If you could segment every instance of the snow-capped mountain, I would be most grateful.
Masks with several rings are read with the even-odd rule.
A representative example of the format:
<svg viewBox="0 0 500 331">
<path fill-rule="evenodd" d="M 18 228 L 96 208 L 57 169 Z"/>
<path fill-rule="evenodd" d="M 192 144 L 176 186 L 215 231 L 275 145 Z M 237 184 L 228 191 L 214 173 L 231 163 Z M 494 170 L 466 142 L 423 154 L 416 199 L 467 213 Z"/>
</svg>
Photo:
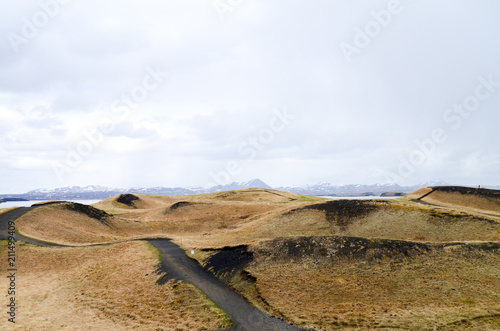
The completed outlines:
<svg viewBox="0 0 500 331">
<path fill-rule="evenodd" d="M 272 188 L 261 180 L 259 179 L 253 179 L 247 182 L 234 182 L 230 184 L 224 185 L 218 185 L 213 187 L 209 189 L 209 192 L 216 192 L 232 190 L 243 189 L 253 188 L 272 189 Z"/>
<path fill-rule="evenodd" d="M 80 186 L 75 186 L 47 189 L 36 189 L 23 194 L 13 195 L 0 195 L 0 197 L 12 197 L 21 198 L 29 200 L 51 200 L 80 199 L 105 199 L 115 195 L 124 193 L 139 194 L 162 195 L 187 195 L 207 193 L 241 189 L 250 188 L 261 188 L 270 189 L 271 187 L 259 179 L 254 179 L 247 182 L 235 182 L 225 185 L 220 185 L 209 188 L 189 188 L 175 187 L 171 188 L 165 187 L 142 188 L 138 187 L 128 189 L 103 187 L 98 185 Z"/>
<path fill-rule="evenodd" d="M 219 185 L 208 188 L 189 188 L 175 187 L 171 188 L 165 187 L 139 188 L 139 187 L 127 189 L 106 187 L 95 185 L 83 186 L 73 186 L 49 189 L 38 189 L 22 194 L 12 195 L 4 194 L 0 195 L 0 198 L 21 198 L 29 200 L 41 200 L 90 199 L 105 199 L 121 193 L 141 194 L 164 195 L 186 195 L 207 193 L 252 188 L 256 188 L 271 189 L 271 187 L 261 180 L 256 178 L 246 182 L 235 182 L 225 185 Z M 344 185 L 325 183 L 319 183 L 314 185 L 310 185 L 287 187 L 276 187 L 275 189 L 306 195 L 351 196 L 372 195 L 380 195 L 387 192 L 400 193 L 410 193 L 422 187 L 429 186 L 448 185 L 443 182 L 430 182 L 419 185 L 411 186 L 401 186 L 397 184 L 375 184 L 371 185 L 355 184 Z"/>
<path fill-rule="evenodd" d="M 278 187 L 277 189 L 294 193 L 308 195 L 340 196 L 370 195 L 379 195 L 388 192 L 412 192 L 416 189 L 412 187 L 403 187 L 397 184 L 377 184 L 371 185 L 355 184 L 343 185 L 324 183 L 318 183 L 320 184 L 294 187 Z M 418 188 L 423 187 L 419 185 Z"/>
<path fill-rule="evenodd" d="M 46 200 L 83 199 L 103 199 L 103 197 L 110 197 L 117 194 L 125 192 L 125 189 L 104 187 L 96 185 L 90 185 L 85 187 L 77 186 L 73 186 L 48 189 L 36 189 L 20 195 L 15 195 L 18 197 L 29 200 Z"/>
<path fill-rule="evenodd" d="M 122 191 L 125 189 L 117 188 L 111 188 L 95 185 L 83 186 L 85 187 L 77 186 L 73 186 L 57 188 L 47 189 L 46 188 L 42 189 L 38 189 L 27 192 L 27 194 L 31 194 L 52 193 L 64 193 L 87 192 L 95 192 L 118 191 Z"/>
</svg>

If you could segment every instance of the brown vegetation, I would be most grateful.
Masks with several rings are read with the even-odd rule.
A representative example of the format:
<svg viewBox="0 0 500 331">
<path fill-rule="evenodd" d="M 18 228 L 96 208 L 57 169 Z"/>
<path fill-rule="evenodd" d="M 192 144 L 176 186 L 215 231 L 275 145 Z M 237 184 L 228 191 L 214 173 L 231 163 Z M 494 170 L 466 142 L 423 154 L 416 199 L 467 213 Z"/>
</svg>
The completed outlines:
<svg viewBox="0 0 500 331">
<path fill-rule="evenodd" d="M 18 315 L 16 319 L 16 329 L 23 330 L 90 330 L 200 330 L 224 328 L 229 326 L 227 316 L 209 301 L 192 286 L 187 284 L 169 282 L 160 286 L 155 283 L 162 275 L 156 272 L 159 261 L 158 252 L 146 242 L 138 241 L 103 246 L 68 248 L 50 248 L 18 243 L 16 253 L 19 258 L 18 269 L 18 291 L 15 296 L 18 303 Z M 0 255 L 7 256 L 7 245 L 6 241 L 0 241 Z M 8 330 L 8 321 L 3 317 L 0 322 L 0 329 Z M 0 286 L 8 289 L 6 277 L 1 277 Z M 7 270 L 6 259 L 0 259 L 1 270 Z"/>
<path fill-rule="evenodd" d="M 122 240 L 126 238 L 120 230 L 120 222 L 99 209 L 86 207 L 72 203 L 63 203 L 39 207 L 25 214 L 16 222 L 16 226 L 19 232 L 28 237 L 61 244 L 73 244 L 77 245 L 110 242 Z"/>
<path fill-rule="evenodd" d="M 311 326 L 326 330 L 345 329 L 369 330 L 377 328 L 432 330 L 435 325 L 440 330 L 453 330 L 462 325 L 472 325 L 474 329 L 495 330 L 500 327 L 500 304 L 497 297 L 500 292 L 500 276 L 497 271 L 500 260 L 500 244 L 454 245 L 429 245 L 390 241 L 343 237 L 318 237 L 314 238 L 280 239 L 267 242 L 253 247 L 254 260 L 247 269 L 255 279 L 258 292 L 271 308 L 288 320 L 300 325 Z"/>
<path fill-rule="evenodd" d="M 450 186 L 438 186 L 440 187 L 423 188 L 411 194 L 406 196 L 408 198 L 421 200 L 421 201 L 433 204 L 441 205 L 453 208 L 462 207 L 476 212 L 485 213 L 489 213 L 500 217 L 500 190 L 493 190 L 477 188 Z"/>
<path fill-rule="evenodd" d="M 468 191 L 435 191 L 425 188 L 403 198 L 392 200 L 327 200 L 277 191 L 253 189 L 200 195 L 172 197 L 137 195 L 126 204 L 118 201 L 120 197 L 111 198 L 94 205 L 103 211 L 66 204 L 39 207 L 20 218 L 16 224 L 21 233 L 40 239 L 67 244 L 88 244 L 154 237 L 169 237 L 186 249 L 195 249 L 193 257 L 227 281 L 258 307 L 294 323 L 327 330 L 341 329 L 368 330 L 373 328 L 426 329 L 451 330 L 464 328 L 493 330 L 499 327 L 500 308 L 498 304 L 500 278 L 499 271 L 500 213 L 493 208 L 499 201 L 487 194 L 473 194 Z"/>
<path fill-rule="evenodd" d="M 89 210 L 76 210 L 67 207 L 75 204 L 63 204 L 40 207 L 20 218 L 17 225 L 20 232 L 31 237 L 64 244 L 81 244 L 110 242 L 149 237 L 165 237 L 172 238 L 186 248 L 216 248 L 249 244 L 278 237 L 317 236 L 350 236 L 432 242 L 473 241 L 500 241 L 500 217 L 454 208 L 417 203 L 407 199 L 386 200 L 357 200 L 309 201 L 300 196 L 277 191 L 272 195 L 269 190 L 261 190 L 264 197 L 282 200 L 272 202 L 260 201 L 256 190 L 248 190 L 249 198 L 245 199 L 246 189 L 235 193 L 224 192 L 215 194 L 176 197 L 138 196 L 142 204 L 155 206 L 150 209 L 116 207 L 116 197 L 94 205 L 104 207 L 107 213 L 94 218 Z M 221 197 L 226 193 L 231 197 L 239 197 L 234 201 L 226 201 Z"/>
</svg>

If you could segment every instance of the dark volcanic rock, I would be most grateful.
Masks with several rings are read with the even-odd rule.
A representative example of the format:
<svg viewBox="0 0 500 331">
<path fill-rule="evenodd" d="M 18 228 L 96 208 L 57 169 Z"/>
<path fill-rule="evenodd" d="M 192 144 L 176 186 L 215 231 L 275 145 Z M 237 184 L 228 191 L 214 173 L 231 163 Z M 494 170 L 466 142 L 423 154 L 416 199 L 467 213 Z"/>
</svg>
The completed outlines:
<svg viewBox="0 0 500 331">
<path fill-rule="evenodd" d="M 133 202 L 137 200 L 141 200 L 136 196 L 132 194 L 122 194 L 117 198 L 117 202 L 124 204 L 131 207 L 136 208 L 136 207 Z"/>
<path fill-rule="evenodd" d="M 355 217 L 364 216 L 379 209 L 375 203 L 365 200 L 335 200 L 333 201 L 329 201 L 325 203 L 312 205 L 297 209 L 292 210 L 287 213 L 293 213 L 302 210 L 310 209 L 314 210 L 325 211 L 327 221 L 344 228 L 353 222 Z M 380 201 L 377 203 L 388 203 Z"/>
<path fill-rule="evenodd" d="M 252 261 L 252 253 L 248 251 L 248 246 L 237 246 L 233 247 L 224 248 L 218 251 L 213 255 L 207 259 L 204 269 L 208 270 L 218 276 L 229 277 L 237 272 L 241 272 L 245 267 L 249 263 Z"/>
<path fill-rule="evenodd" d="M 328 260 L 333 262 L 337 259 L 360 259 L 366 261 L 372 261 L 384 258 L 388 258 L 399 260 L 433 252 L 445 253 L 445 247 L 455 247 L 455 250 L 465 257 L 475 258 L 485 253 L 500 254 L 500 243 L 493 242 L 487 243 L 448 243 L 430 244 L 398 240 L 380 239 L 373 239 L 354 237 L 324 237 L 317 237 L 278 238 L 265 242 L 260 246 L 255 247 L 253 250 L 257 259 L 264 258 L 274 261 L 285 261 L 306 259 L 321 260 Z"/>
<path fill-rule="evenodd" d="M 192 203 L 185 201 L 181 201 L 174 203 L 170 208 L 170 210 L 174 210 L 188 205 L 191 205 Z"/>
<path fill-rule="evenodd" d="M 277 260 L 288 260 L 291 258 L 304 258 L 313 257 L 317 259 L 354 258 L 380 259 L 384 256 L 397 257 L 399 258 L 412 256 L 427 252 L 432 248 L 429 245 L 418 243 L 394 240 L 376 239 L 370 239 L 354 237 L 301 237 L 297 238 L 278 238 L 266 243 L 266 248 L 257 248 L 256 253 L 267 255 L 269 258 Z"/>
<path fill-rule="evenodd" d="M 104 211 L 96 208 L 92 206 L 83 204 L 70 202 L 71 203 L 65 203 L 64 206 L 68 210 L 87 215 L 88 216 L 97 220 L 105 225 L 110 226 L 110 224 L 109 220 L 112 216 Z"/>
</svg>

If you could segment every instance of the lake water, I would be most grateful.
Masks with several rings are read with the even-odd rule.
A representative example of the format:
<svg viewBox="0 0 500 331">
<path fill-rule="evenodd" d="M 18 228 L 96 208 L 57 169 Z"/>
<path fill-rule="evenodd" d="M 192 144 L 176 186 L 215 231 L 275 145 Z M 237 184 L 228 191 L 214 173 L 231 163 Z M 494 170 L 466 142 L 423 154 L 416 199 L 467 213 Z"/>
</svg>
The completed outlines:
<svg viewBox="0 0 500 331">
<path fill-rule="evenodd" d="M 39 203 L 47 201 L 53 201 L 51 200 L 34 200 L 32 201 L 9 201 L 4 203 L 0 203 L 0 208 L 23 207 L 30 207 L 32 204 Z M 73 202 L 89 205 L 96 203 L 103 200 L 66 200 L 64 201 Z"/>
</svg>

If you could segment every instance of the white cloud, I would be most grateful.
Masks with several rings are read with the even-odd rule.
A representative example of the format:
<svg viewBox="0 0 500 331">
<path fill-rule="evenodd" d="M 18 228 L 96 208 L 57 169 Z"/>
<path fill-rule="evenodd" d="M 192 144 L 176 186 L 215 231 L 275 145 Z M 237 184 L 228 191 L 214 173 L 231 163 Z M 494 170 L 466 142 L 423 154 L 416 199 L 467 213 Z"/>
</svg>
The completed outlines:
<svg viewBox="0 0 500 331">
<path fill-rule="evenodd" d="M 9 33 L 21 34 L 24 22 L 42 9 L 37 1 L 8 3 L 1 12 L 0 44 L 0 171 L 11 179 L 3 183 L 2 192 L 23 191 L 42 186 L 104 184 L 113 186 L 202 185 L 210 181 L 209 173 L 225 167 L 228 161 L 245 159 L 237 149 L 239 144 L 266 127 L 274 107 L 288 107 L 298 118 L 266 146 L 235 180 L 260 177 L 274 185 L 309 183 L 318 181 L 367 182 L 385 181 L 384 172 L 397 172 L 399 158 L 415 151 L 415 140 L 428 138 L 434 127 L 442 128 L 448 136 L 447 141 L 437 146 L 435 152 L 404 181 L 415 183 L 432 179 L 468 184 L 478 181 L 499 184 L 496 172 L 500 159 L 497 145 L 500 96 L 500 88 L 454 131 L 443 119 L 443 112 L 473 92 L 479 76 L 493 75 L 500 82 L 500 49 L 497 36 L 500 26 L 497 15 L 500 5 L 493 0 L 476 3 L 468 1 L 400 1 L 404 9 L 348 64 L 339 47 L 341 42 L 352 42 L 356 29 L 374 18 L 371 12 L 386 9 L 388 1 L 371 2 L 283 0 L 242 2 L 221 21 L 210 1 L 156 0 L 141 2 L 91 1 L 69 3 L 15 53 L 9 42 Z M 51 160 L 61 160 L 85 138 L 84 132 L 96 129 L 104 118 L 117 125 L 62 184 L 47 165 Z M 158 67 L 171 74 L 124 118 L 112 111 L 114 102 L 141 84 L 148 69 Z"/>
</svg>

